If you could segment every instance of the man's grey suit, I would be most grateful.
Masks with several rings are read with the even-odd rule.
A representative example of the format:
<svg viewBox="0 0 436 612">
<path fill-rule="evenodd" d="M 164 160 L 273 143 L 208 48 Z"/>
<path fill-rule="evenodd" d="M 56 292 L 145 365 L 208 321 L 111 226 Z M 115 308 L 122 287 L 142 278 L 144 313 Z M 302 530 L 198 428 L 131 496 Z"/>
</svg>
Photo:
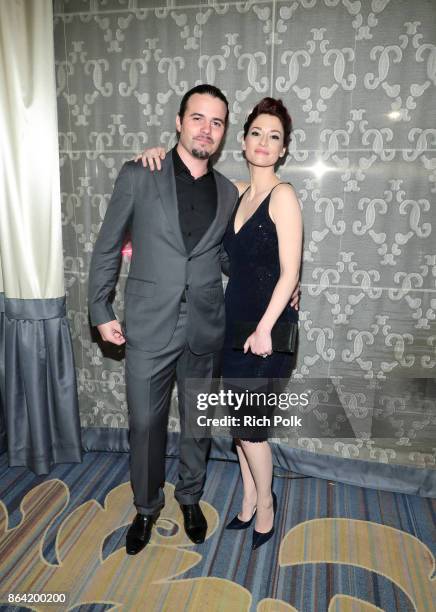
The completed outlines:
<svg viewBox="0 0 436 612">
<path fill-rule="evenodd" d="M 119 175 L 94 250 L 90 269 L 88 301 L 91 323 L 96 325 L 114 320 L 115 316 L 110 301 L 117 279 L 123 241 L 126 231 L 130 232 L 132 244 L 132 257 L 125 292 L 126 382 L 129 411 L 132 489 L 138 513 L 152 514 L 164 505 L 162 487 L 165 480 L 165 447 L 171 387 L 175 376 L 178 384 L 181 427 L 179 478 L 175 495 L 181 504 L 198 503 L 203 489 L 210 440 L 185 438 L 184 431 L 185 396 L 184 382 L 186 378 L 210 378 L 215 375 L 216 355 L 222 345 L 225 325 L 224 300 L 221 277 L 222 238 L 237 198 L 237 191 L 233 184 L 214 170 L 217 192 L 217 209 L 215 219 L 191 253 L 187 253 L 179 225 L 176 189 L 172 156 L 167 154 L 160 172 L 151 172 L 139 162 L 126 162 Z M 186 303 L 180 301 L 185 291 Z"/>
</svg>

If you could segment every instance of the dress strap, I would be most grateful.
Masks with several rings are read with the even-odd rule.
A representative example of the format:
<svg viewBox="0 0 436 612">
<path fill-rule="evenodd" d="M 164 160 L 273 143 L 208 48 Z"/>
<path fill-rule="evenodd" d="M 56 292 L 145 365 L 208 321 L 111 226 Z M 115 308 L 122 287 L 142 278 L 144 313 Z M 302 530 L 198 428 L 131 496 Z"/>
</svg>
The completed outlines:
<svg viewBox="0 0 436 612">
<path fill-rule="evenodd" d="M 249 184 L 245 191 L 239 196 L 240 200 L 242 200 L 242 198 L 249 189 L 250 189 L 251 185 Z"/>
<path fill-rule="evenodd" d="M 271 195 L 272 191 L 279 185 L 283 184 L 287 184 L 291 186 L 292 188 L 292 184 L 288 182 L 279 182 L 281 183 L 277 183 L 271 190 L 269 195 Z"/>
<path fill-rule="evenodd" d="M 293 187 L 291 183 L 287 182 L 279 182 L 281 183 L 277 183 L 271 190 L 268 195 L 265 199 L 264 202 L 267 202 L 268 206 L 268 216 L 271 220 L 273 222 L 271 217 L 269 213 L 269 211 L 271 196 L 272 193 L 277 186 L 283 184 L 287 184 Z"/>
<path fill-rule="evenodd" d="M 246 192 L 250 189 L 250 185 L 248 185 L 248 187 L 244 190 L 242 194 L 240 194 L 238 199 L 237 204 L 234 208 L 233 213 L 233 217 L 236 217 L 237 212 L 242 201 L 242 199 Z"/>
</svg>

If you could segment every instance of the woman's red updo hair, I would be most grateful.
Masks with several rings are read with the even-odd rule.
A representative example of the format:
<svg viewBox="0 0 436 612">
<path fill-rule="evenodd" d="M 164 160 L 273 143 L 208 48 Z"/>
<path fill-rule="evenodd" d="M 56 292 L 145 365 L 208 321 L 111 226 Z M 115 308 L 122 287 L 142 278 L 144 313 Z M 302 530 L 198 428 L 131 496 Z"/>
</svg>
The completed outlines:
<svg viewBox="0 0 436 612">
<path fill-rule="evenodd" d="M 255 106 L 249 115 L 244 125 L 244 140 L 246 137 L 251 125 L 258 115 L 265 114 L 274 116 L 278 118 L 282 125 L 284 133 L 284 146 L 287 150 L 289 144 L 292 127 L 292 121 L 288 112 L 281 99 L 276 99 L 269 97 L 265 97 Z"/>
</svg>

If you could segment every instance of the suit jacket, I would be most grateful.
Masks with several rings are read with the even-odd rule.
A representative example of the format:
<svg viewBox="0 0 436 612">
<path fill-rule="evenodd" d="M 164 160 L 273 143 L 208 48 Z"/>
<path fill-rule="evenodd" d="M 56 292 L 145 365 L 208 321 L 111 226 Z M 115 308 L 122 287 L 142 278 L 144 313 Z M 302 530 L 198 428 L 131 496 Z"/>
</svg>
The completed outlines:
<svg viewBox="0 0 436 612">
<path fill-rule="evenodd" d="M 168 344 L 174 332 L 178 319 L 182 294 L 186 289 L 187 311 L 187 336 L 190 349 L 198 355 L 219 350 L 222 345 L 225 325 L 224 300 L 221 276 L 221 241 L 237 198 L 237 190 L 231 182 L 214 169 L 217 191 L 217 209 L 215 219 L 190 254 L 186 252 L 179 224 L 176 189 L 172 156 L 168 154 L 163 162 L 161 172 L 152 172 L 143 168 L 141 162 L 126 162 L 117 178 L 112 196 L 94 249 L 90 268 L 88 301 L 91 323 L 96 325 L 116 319 L 109 299 L 117 280 L 123 242 L 126 230 L 130 231 L 132 246 L 131 264 L 125 290 L 125 331 L 129 346 L 144 351 L 159 351 Z"/>
</svg>

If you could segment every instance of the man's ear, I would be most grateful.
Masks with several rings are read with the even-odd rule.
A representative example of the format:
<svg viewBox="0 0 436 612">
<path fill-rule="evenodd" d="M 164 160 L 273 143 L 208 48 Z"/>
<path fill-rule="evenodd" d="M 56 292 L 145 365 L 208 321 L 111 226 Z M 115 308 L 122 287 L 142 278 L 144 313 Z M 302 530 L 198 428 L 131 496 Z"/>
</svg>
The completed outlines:
<svg viewBox="0 0 436 612">
<path fill-rule="evenodd" d="M 181 128 L 181 120 L 179 114 L 177 114 L 176 119 L 176 129 L 180 134 Z"/>
</svg>

